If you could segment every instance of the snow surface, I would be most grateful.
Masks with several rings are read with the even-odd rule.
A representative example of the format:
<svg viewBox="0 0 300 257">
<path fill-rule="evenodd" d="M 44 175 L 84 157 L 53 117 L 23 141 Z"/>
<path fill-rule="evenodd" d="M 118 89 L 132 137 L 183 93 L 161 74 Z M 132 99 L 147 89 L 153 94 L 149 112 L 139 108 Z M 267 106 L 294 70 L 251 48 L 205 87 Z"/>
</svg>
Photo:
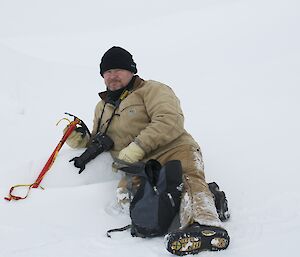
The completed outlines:
<svg viewBox="0 0 300 257">
<path fill-rule="evenodd" d="M 55 126 L 66 110 L 81 117 L 91 128 L 94 108 L 98 100 L 97 92 L 105 88 L 98 69 L 100 58 L 107 49 L 114 45 L 122 46 L 132 52 L 138 65 L 139 75 L 146 79 L 154 79 L 170 85 L 179 97 L 186 116 L 186 128 L 201 145 L 204 157 L 207 181 L 216 181 L 227 194 L 232 219 L 225 224 L 231 236 L 231 246 L 225 251 L 216 253 L 204 252 L 200 256 L 228 256 L 232 257 L 249 256 L 299 256 L 297 242 L 300 230 L 299 148 L 300 72 L 300 2 L 296 0 L 200 0 L 180 1 L 174 0 L 74 1 L 0 0 L 0 79 L 1 155 L 0 195 L 5 197 L 11 185 L 33 182 L 61 137 L 65 123 Z M 74 150 L 64 146 L 52 168 L 43 181 L 44 190 L 34 189 L 27 200 L 16 202 L 0 201 L 0 257 L 48 257 L 141 256 L 146 257 L 171 256 L 164 248 L 163 238 L 146 239 L 132 238 L 128 232 L 117 233 L 110 239 L 105 236 L 106 230 L 128 224 L 129 216 L 114 211 L 115 188 L 120 175 L 111 172 L 111 157 L 105 153 L 89 164 L 81 176 L 68 160 L 80 154 L 82 150 Z"/>
</svg>

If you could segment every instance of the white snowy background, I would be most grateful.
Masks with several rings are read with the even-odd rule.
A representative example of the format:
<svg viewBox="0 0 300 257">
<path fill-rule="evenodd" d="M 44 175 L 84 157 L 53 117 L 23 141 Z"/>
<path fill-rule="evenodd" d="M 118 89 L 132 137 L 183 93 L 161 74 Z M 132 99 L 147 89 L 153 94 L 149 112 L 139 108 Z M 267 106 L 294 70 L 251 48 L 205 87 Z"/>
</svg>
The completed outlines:
<svg viewBox="0 0 300 257">
<path fill-rule="evenodd" d="M 61 137 L 66 121 L 55 127 L 56 122 L 68 111 L 81 117 L 91 128 L 94 108 L 99 99 L 97 93 L 105 89 L 98 67 L 102 54 L 113 45 L 122 46 L 130 51 L 138 65 L 139 75 L 145 79 L 154 79 L 170 85 L 179 97 L 186 117 L 186 128 L 201 145 L 205 161 L 207 181 L 216 181 L 227 194 L 232 219 L 225 224 L 231 237 L 231 244 L 225 252 L 202 252 L 198 256 L 251 257 L 255 256 L 290 257 L 299 256 L 298 250 L 300 226 L 300 191 L 299 187 L 300 157 L 300 32 L 300 0 L 179 0 L 76 1 L 0 0 L 0 108 L 1 130 L 0 165 L 0 257 L 63 257 L 134 256 L 153 257 L 172 256 L 164 248 L 163 238 L 148 239 L 132 238 L 128 232 L 114 234 L 112 240 L 106 237 L 105 230 L 129 224 L 129 217 L 111 208 L 115 198 L 114 194 L 119 175 L 111 172 L 109 154 L 104 154 L 89 164 L 81 176 L 68 160 L 82 153 L 65 145 L 42 184 L 46 190 L 34 189 L 27 200 L 16 202 L 8 202 L 3 199 L 12 185 L 33 182 Z"/>
</svg>

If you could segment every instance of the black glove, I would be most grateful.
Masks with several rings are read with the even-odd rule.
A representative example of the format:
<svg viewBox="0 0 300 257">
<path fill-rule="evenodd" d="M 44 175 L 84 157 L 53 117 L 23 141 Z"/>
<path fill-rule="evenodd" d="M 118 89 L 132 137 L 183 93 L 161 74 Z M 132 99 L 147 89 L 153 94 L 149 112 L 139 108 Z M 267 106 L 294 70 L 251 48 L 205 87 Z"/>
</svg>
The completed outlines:
<svg viewBox="0 0 300 257">
<path fill-rule="evenodd" d="M 76 130 L 74 131 L 81 133 L 81 137 L 84 138 L 88 132 L 86 127 L 84 127 L 80 125 L 74 129 Z"/>
</svg>

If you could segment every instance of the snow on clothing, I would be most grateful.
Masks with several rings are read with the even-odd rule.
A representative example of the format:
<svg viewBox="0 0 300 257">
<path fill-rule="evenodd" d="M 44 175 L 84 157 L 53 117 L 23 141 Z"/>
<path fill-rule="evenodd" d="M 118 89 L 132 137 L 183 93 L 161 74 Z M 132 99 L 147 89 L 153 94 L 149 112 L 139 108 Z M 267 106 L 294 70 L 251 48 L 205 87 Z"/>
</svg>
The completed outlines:
<svg viewBox="0 0 300 257">
<path fill-rule="evenodd" d="M 179 100 L 174 93 L 171 88 L 161 83 L 152 80 L 146 81 L 135 75 L 134 84 L 128 95 L 120 104 L 115 113 L 106 134 L 114 140 L 114 146 L 111 153 L 114 158 L 117 158 L 120 151 L 134 141 L 145 151 L 145 158 L 141 161 L 146 161 L 150 159 L 157 159 L 163 166 L 167 161 L 176 159 L 181 161 L 183 169 L 183 173 L 184 187 L 181 206 L 180 215 L 181 226 L 183 227 L 195 221 L 205 225 L 221 226 L 214 204 L 213 197 L 205 181 L 201 151 L 199 146 L 192 137 L 184 128 L 184 117 L 181 109 Z M 102 100 L 96 106 L 95 111 L 92 135 L 94 135 L 98 132 L 104 132 L 115 108 L 114 104 L 106 103 L 106 91 L 99 94 Z M 78 142 L 78 147 L 85 147 L 88 141 L 87 137 Z M 121 181 L 118 187 L 124 187 L 127 182 Z M 98 124 L 102 113 L 101 124 Z"/>
</svg>

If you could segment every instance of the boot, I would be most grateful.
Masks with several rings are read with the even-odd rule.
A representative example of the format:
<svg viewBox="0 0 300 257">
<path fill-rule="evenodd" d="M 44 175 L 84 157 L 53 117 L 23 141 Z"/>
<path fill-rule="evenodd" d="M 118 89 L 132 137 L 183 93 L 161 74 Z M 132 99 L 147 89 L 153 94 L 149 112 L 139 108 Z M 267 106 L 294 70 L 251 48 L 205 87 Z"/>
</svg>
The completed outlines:
<svg viewBox="0 0 300 257">
<path fill-rule="evenodd" d="M 208 183 L 209 188 L 212 193 L 213 193 L 215 204 L 219 218 L 221 221 L 225 221 L 229 219 L 230 218 L 230 214 L 228 208 L 228 203 L 224 192 L 222 191 L 220 191 L 219 186 L 214 182 L 210 183 Z"/>
<path fill-rule="evenodd" d="M 219 227 L 209 226 L 200 225 L 199 223 L 194 223 L 187 227 L 187 228 L 168 233 L 165 237 L 165 241 L 167 249 L 170 253 L 181 256 L 189 254 L 196 254 L 202 251 L 206 250 L 213 251 L 217 251 L 225 249 L 228 247 L 230 241 L 230 237 L 225 229 Z"/>
</svg>

